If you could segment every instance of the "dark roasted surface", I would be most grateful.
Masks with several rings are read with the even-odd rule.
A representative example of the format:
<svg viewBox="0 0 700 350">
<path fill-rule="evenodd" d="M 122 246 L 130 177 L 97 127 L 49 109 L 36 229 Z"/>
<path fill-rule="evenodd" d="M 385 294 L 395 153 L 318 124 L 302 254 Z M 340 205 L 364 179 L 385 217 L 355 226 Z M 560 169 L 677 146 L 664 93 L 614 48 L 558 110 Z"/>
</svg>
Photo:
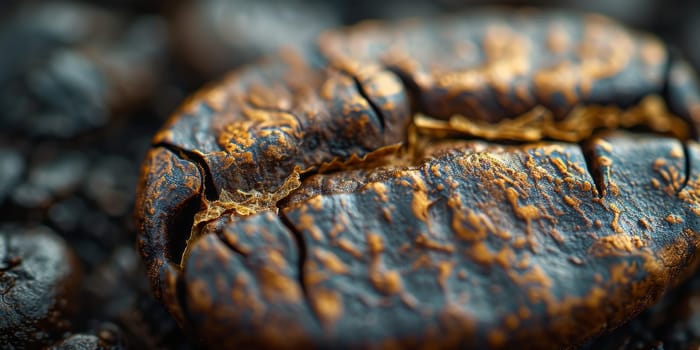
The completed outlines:
<svg viewBox="0 0 700 350">
<path fill-rule="evenodd" d="M 202 83 L 221 77 L 221 72 L 274 52 L 280 42 L 288 47 L 313 45 L 313 36 L 326 27 L 374 18 L 394 19 L 410 16 L 429 16 L 466 9 L 480 1 L 418 0 L 305 2 L 207 1 L 109 1 L 49 2 L 9 0 L 0 2 L 0 88 L 0 206 L 0 221 L 13 235 L 30 236 L 30 231 L 51 231 L 63 240 L 77 259 L 75 264 L 63 260 L 62 269 L 79 265 L 83 277 L 70 286 L 80 300 L 66 307 L 60 322 L 37 323 L 27 318 L 25 331 L 39 327 L 39 333 L 12 336 L 19 348 L 48 343 L 57 348 L 194 348 L 197 342 L 183 335 L 169 314 L 152 297 L 142 263 L 134 247 L 135 237 L 131 214 L 139 167 L 153 134 L 180 101 Z M 697 277 L 693 277 L 658 303 L 616 331 L 586 345 L 592 349 L 693 348 L 700 338 Z M 669 7 L 665 1 L 619 1 L 557 2 L 553 5 L 602 12 L 659 35 L 675 50 L 686 55 L 696 67 L 700 60 L 697 39 L 698 3 L 682 2 Z M 310 173 L 302 174 L 306 186 L 280 204 L 295 208 L 314 194 L 332 190 L 354 199 L 370 173 L 382 173 L 355 165 L 350 173 L 309 177 Z M 226 259 L 272 269 L 261 274 L 298 274 L 298 266 L 260 265 L 265 261 L 278 261 L 274 254 L 264 249 L 246 258 L 228 250 Z M 295 240 L 280 238 L 276 244 L 290 262 L 305 260 L 310 248 L 325 248 L 317 244 L 297 248 Z M 370 80 L 360 82 L 368 91 L 353 90 L 348 84 L 348 74 L 333 73 L 337 83 L 353 100 L 358 92 L 373 94 Z M 183 229 L 168 231 L 178 238 L 168 251 L 182 251 L 192 216 L 177 223 Z M 386 141 L 369 138 L 355 141 L 357 150 Z M 249 241 L 240 235 L 239 249 L 261 248 L 259 241 Z M 221 244 L 232 247 L 230 239 L 196 247 L 196 254 Z M 340 260 L 351 268 L 368 267 L 371 261 Z M 272 83 L 278 79 L 252 70 L 247 79 L 263 78 Z M 170 148 L 158 156 L 184 164 Z M 48 289 L 40 306 L 44 309 L 56 301 Z M 411 161 L 401 160 L 403 167 L 418 167 L 421 155 Z M 206 232 L 228 226 L 226 215 Z M 308 66 L 314 70 L 325 63 L 309 56 Z M 393 149 L 376 153 L 371 168 L 383 165 L 380 155 Z M 181 209 L 189 213 L 199 204 L 191 200 Z M 679 79 L 688 76 L 681 64 L 675 70 Z M 388 184 L 386 178 L 372 174 L 371 181 Z M 337 170 L 342 165 L 336 161 L 328 165 L 327 171 Z M 191 305 L 195 315 L 205 310 L 204 305 Z M 194 195 L 176 191 L 171 198 L 175 199 Z M 328 72 L 317 72 L 313 79 L 326 79 Z M 4 332 L 1 349 L 11 347 Z M 221 183 L 236 182 L 235 176 L 226 176 Z M 434 123 L 429 125 L 439 131 L 445 124 Z M 343 145 L 335 145 L 326 151 L 337 152 Z M 425 149 L 424 154 L 437 154 L 441 151 Z M 526 4 L 554 4 L 545 0 Z M 433 252 L 431 256 L 444 257 L 446 253 Z M 383 70 L 370 70 L 370 78 Z M 280 60 L 264 64 L 280 66 Z M 390 248 L 382 255 L 396 254 Z M 201 331 L 188 326 L 187 332 Z M 239 89 L 238 97 L 248 93 Z M 307 95 L 306 101 L 319 98 Z M 30 253 L 22 253 L 31 262 Z M 309 82 L 303 79 L 296 86 Z"/>
<path fill-rule="evenodd" d="M 185 330 L 208 345 L 267 347 L 346 346 L 510 348 L 524 342 L 535 348 L 577 346 L 631 319 L 694 270 L 700 217 L 697 131 L 700 119 L 698 86 L 691 69 L 654 37 L 627 29 L 601 16 L 532 10 L 499 10 L 477 11 L 440 19 L 387 24 L 373 23 L 322 34 L 316 51 L 285 50 L 255 65 L 244 67 L 189 99 L 156 136 L 144 163 L 136 206 L 139 247 L 145 259 L 154 291 Z M 454 115 L 493 130 L 490 143 L 453 138 L 446 145 L 439 144 L 453 128 Z M 521 139 L 503 124 L 537 112 L 539 127 L 550 131 L 523 140 L 541 142 L 507 146 L 501 143 Z M 583 114 L 575 128 L 591 128 L 587 135 L 559 135 L 562 123 Z M 601 128 L 643 127 L 658 134 L 597 130 Z M 462 127 L 457 134 L 480 138 L 481 132 Z M 415 113 L 427 115 L 426 121 L 409 126 Z M 648 98 L 662 101 L 649 107 Z"/>
<path fill-rule="evenodd" d="M 26 229 L 10 226 L 0 227 L 0 294 L 2 298 L 0 305 L 0 343 L 8 347 L 36 347 L 48 344 L 54 336 L 70 329 L 70 319 L 76 312 L 78 301 L 78 291 L 81 275 L 80 267 L 73 253 L 63 240 L 45 227 L 30 228 Z"/>
</svg>

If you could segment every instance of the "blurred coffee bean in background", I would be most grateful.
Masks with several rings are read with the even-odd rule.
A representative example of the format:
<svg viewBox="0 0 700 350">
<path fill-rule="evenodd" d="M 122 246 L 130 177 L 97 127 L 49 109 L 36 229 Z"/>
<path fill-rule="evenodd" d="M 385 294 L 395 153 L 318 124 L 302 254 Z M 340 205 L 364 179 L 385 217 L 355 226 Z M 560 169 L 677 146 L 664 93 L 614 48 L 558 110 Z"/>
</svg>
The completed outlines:
<svg viewBox="0 0 700 350">
<path fill-rule="evenodd" d="M 234 67 L 253 60 L 264 54 L 271 53 L 281 46 L 301 47 L 306 46 L 311 47 L 316 37 L 323 29 L 341 25 L 341 14 L 334 8 L 335 2 L 315 0 L 308 1 L 294 0 L 289 1 L 281 0 L 267 1 L 245 0 L 204 0 L 202 1 L 185 1 L 175 8 L 171 21 L 171 27 L 176 49 L 186 63 L 208 80 L 220 78 L 222 74 Z"/>
<path fill-rule="evenodd" d="M 164 22 L 156 17 L 142 17 L 129 22 L 122 17 L 92 6 L 74 3 L 49 2 L 19 9 L 17 15 L 5 23 L 0 30 L 0 68 L 0 86 L 4 87 L 0 99 L 0 108 L 3 112 L 0 127 L 5 131 L 14 130 L 30 137 L 63 138 L 76 137 L 82 132 L 104 126 L 115 116 L 150 98 L 160 77 L 166 41 Z"/>
<path fill-rule="evenodd" d="M 71 320 L 80 309 L 79 296 L 79 286 L 81 278 L 81 269 L 73 254 L 72 249 L 59 237 L 46 227 L 36 226 L 30 228 L 11 225 L 0 225 L 0 306 L 0 342 L 3 348 L 17 348 L 36 347 L 49 344 L 51 340 L 71 328 Z"/>
</svg>

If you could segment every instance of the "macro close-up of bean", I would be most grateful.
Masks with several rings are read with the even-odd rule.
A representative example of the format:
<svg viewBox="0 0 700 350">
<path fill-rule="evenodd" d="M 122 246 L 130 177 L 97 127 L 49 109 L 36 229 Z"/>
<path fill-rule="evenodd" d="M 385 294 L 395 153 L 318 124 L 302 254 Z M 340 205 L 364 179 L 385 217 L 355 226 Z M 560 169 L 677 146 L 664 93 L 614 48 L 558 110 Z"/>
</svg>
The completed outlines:
<svg viewBox="0 0 700 350">
<path fill-rule="evenodd" d="M 314 349 L 318 348 L 461 349 L 699 349 L 700 343 L 700 75 L 700 2 L 647 0 L 600 1 L 346 0 L 9 1 L 0 2 L 0 349 Z"/>
</svg>

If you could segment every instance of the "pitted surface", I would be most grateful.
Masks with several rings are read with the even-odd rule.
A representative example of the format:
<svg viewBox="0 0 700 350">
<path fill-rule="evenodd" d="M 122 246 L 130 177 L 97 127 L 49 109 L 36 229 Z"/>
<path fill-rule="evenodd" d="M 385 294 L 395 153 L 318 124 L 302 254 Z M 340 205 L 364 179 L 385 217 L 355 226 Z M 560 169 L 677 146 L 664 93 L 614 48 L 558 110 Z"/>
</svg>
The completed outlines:
<svg viewBox="0 0 700 350">
<path fill-rule="evenodd" d="M 48 345 L 52 337 L 66 331 L 69 325 L 67 320 L 76 309 L 81 272 L 76 257 L 62 239 L 45 227 L 24 228 L 6 225 L 0 228 L 0 345 L 9 348 L 37 348 Z"/>
<path fill-rule="evenodd" d="M 322 35 L 317 55 L 289 52 L 234 73 L 189 100 L 156 137 L 144 167 L 137 212 L 141 233 L 140 247 L 149 266 L 154 289 L 180 323 L 208 344 L 255 346 L 509 347 L 524 341 L 537 348 L 575 345 L 618 325 L 640 312 L 695 266 L 694 255 L 697 247 L 699 178 L 697 137 L 698 89 L 692 73 L 653 37 L 630 31 L 603 17 L 555 12 L 490 10 L 428 22 L 411 21 L 393 25 L 371 23 Z M 599 130 L 641 127 L 647 132 Z M 522 127 L 521 120 L 530 116 L 535 121 Z M 538 141 L 512 145 L 512 141 Z"/>
</svg>

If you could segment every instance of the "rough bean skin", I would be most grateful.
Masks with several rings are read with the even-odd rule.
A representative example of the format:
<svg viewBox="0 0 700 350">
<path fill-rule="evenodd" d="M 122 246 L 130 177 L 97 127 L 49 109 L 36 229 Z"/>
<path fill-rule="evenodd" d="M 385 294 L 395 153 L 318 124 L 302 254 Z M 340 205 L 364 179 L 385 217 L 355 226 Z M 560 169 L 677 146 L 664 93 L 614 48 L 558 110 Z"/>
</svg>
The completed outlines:
<svg viewBox="0 0 700 350">
<path fill-rule="evenodd" d="M 486 10 L 448 18 L 393 24 L 370 23 L 321 35 L 317 53 L 282 52 L 276 57 L 238 71 L 189 99 L 154 138 L 154 146 L 144 162 L 136 214 L 141 232 L 139 246 L 150 269 L 153 288 L 182 326 L 207 344 L 221 346 L 506 348 L 524 343 L 539 348 L 574 346 L 613 328 L 642 311 L 696 266 L 699 222 L 700 146 L 696 143 L 700 109 L 698 87 L 691 69 L 651 36 L 630 31 L 601 16 L 530 10 Z M 556 138 L 563 123 L 577 117 L 592 132 L 571 138 L 506 145 L 503 125 L 534 112 L 541 113 L 537 126 L 550 131 L 534 138 Z M 447 137 L 456 122 L 454 115 L 484 128 L 494 128 L 491 141 Z M 429 132 L 416 132 L 415 114 L 429 115 Z M 614 130 L 602 133 L 598 128 L 628 128 L 641 125 L 658 134 Z M 645 104 L 651 97 L 663 103 Z"/>
<path fill-rule="evenodd" d="M 70 316 L 78 310 L 78 288 L 81 276 L 81 269 L 73 252 L 62 239 L 45 227 L 25 228 L 6 225 L 0 228 L 0 342 L 3 348 L 11 349 L 38 348 L 48 345 L 52 338 L 68 330 Z"/>
<path fill-rule="evenodd" d="M 320 40 L 321 50 L 335 66 L 350 70 L 377 62 L 392 69 L 416 89 L 418 109 L 431 116 L 447 118 L 456 113 L 468 115 L 473 118 L 494 121 L 523 113 L 539 104 L 553 110 L 560 118 L 577 103 L 629 105 L 645 95 L 662 91 L 668 57 L 662 43 L 652 36 L 633 34 L 606 18 L 594 15 L 573 15 L 555 12 L 541 13 L 525 11 L 504 15 L 499 11 L 485 11 L 445 19 L 426 25 L 409 21 L 390 27 L 369 23 L 350 30 L 326 33 Z"/>
</svg>

